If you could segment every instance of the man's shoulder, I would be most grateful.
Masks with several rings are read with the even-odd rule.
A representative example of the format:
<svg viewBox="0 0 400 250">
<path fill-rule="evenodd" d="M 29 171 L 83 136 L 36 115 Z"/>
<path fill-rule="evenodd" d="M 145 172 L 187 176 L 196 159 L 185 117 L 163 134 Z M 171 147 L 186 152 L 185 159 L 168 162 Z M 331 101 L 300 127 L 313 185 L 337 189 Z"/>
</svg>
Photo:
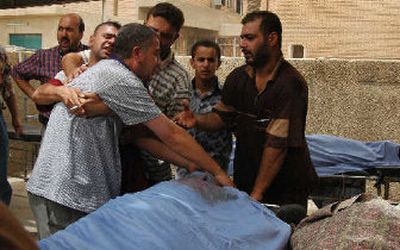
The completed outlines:
<svg viewBox="0 0 400 250">
<path fill-rule="evenodd" d="M 124 84 L 136 82 L 142 82 L 134 73 L 121 63 L 119 61 L 112 59 L 103 59 L 87 70 L 92 73 L 86 77 L 98 77 L 99 81 L 106 82 L 111 82 L 115 83 Z"/>
<path fill-rule="evenodd" d="M 57 52 L 59 51 L 59 47 L 57 46 L 55 46 L 50 48 L 44 49 L 40 49 L 35 52 L 35 54 L 45 54 Z"/>
<path fill-rule="evenodd" d="M 307 85 L 306 81 L 302 74 L 290 63 L 287 61 L 285 60 L 282 62 L 280 74 L 281 76 L 284 80 L 284 82 L 289 83 L 296 83 L 296 84 L 300 83 L 303 85 Z"/>
<path fill-rule="evenodd" d="M 189 81 L 189 74 L 187 70 L 174 58 L 164 69 L 160 71 L 160 73 L 165 72 L 163 73 L 168 74 L 174 76 L 181 76 L 187 78 Z"/>
<path fill-rule="evenodd" d="M 235 81 L 244 77 L 246 77 L 246 79 L 249 75 L 250 70 L 251 72 L 251 68 L 250 66 L 245 64 L 246 65 L 244 65 L 237 67 L 231 71 L 228 75 L 226 80 L 229 81 Z"/>
<path fill-rule="evenodd" d="M 307 91 L 308 87 L 307 86 L 307 82 L 305 78 L 303 76 L 292 64 L 285 60 L 282 63 L 277 80 L 282 84 L 278 84 L 281 86 L 285 86 L 285 88 L 294 90 L 299 91 Z"/>
<path fill-rule="evenodd" d="M 110 70 L 110 72 L 114 72 L 114 69 L 120 70 L 124 71 L 128 71 L 128 69 L 121 64 L 121 63 L 116 60 L 112 59 L 104 59 L 100 61 L 91 67 L 94 69 L 100 69 L 100 70 L 105 68 L 109 68 L 109 67 L 113 68 L 113 70 Z"/>
</svg>

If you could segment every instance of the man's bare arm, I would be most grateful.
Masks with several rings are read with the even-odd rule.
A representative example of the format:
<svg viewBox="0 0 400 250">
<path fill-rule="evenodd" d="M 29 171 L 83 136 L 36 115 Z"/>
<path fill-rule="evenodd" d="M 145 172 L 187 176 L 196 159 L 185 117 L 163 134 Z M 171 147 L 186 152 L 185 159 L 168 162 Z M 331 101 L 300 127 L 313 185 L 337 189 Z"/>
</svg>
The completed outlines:
<svg viewBox="0 0 400 250">
<path fill-rule="evenodd" d="M 101 99 L 96 93 L 90 92 L 92 93 L 83 93 L 83 98 L 80 99 L 80 100 L 82 104 L 80 108 L 82 110 L 77 110 L 77 114 L 75 115 L 89 117 L 103 116 L 107 116 L 114 115 L 114 113 Z"/>
<path fill-rule="evenodd" d="M 232 186 L 233 184 L 230 179 L 223 170 L 204 150 L 187 132 L 175 124 L 164 115 L 162 114 L 157 118 L 153 119 L 143 124 L 151 129 L 158 138 L 171 149 L 177 153 L 181 155 L 187 159 L 193 162 L 202 169 L 211 173 L 215 176 L 217 182 L 223 185 L 228 185 Z"/>
<path fill-rule="evenodd" d="M 160 141 L 154 138 L 146 137 L 142 137 L 135 140 L 135 144 L 139 146 L 140 148 L 145 150 L 151 154 L 158 159 L 160 159 L 168 162 L 180 167 L 184 167 L 190 171 L 191 172 L 197 169 L 196 164 L 190 161 L 173 151 L 169 149 L 167 145 L 166 145 Z"/>
<path fill-rule="evenodd" d="M 174 121 L 180 125 L 186 128 L 191 128 L 195 127 L 201 130 L 207 131 L 211 132 L 220 130 L 226 126 L 223 121 L 218 114 L 214 112 L 210 112 L 206 114 L 195 114 L 190 110 L 188 102 L 183 102 L 184 111 L 180 113 L 174 117 Z"/>
<path fill-rule="evenodd" d="M 281 168 L 287 152 L 287 149 L 269 147 L 265 147 L 263 152 L 262 159 L 260 165 L 258 174 L 251 194 L 251 197 L 260 202 L 263 198 L 263 194 L 270 186 Z"/>
<path fill-rule="evenodd" d="M 32 99 L 32 96 L 35 90 L 35 88 L 28 82 L 30 81 L 19 79 L 14 79 L 17 85 L 22 91 L 23 92 L 31 99 Z"/>
<path fill-rule="evenodd" d="M 45 83 L 37 88 L 32 95 L 32 99 L 36 104 L 45 105 L 53 104 L 60 101 L 64 103 L 67 107 L 71 108 L 75 106 L 80 106 L 81 104 L 79 98 L 82 97 L 81 91 L 77 88 L 71 88 L 64 86 L 56 86 L 49 83 Z"/>
<path fill-rule="evenodd" d="M 18 109 L 16 97 L 10 85 L 10 96 L 4 99 L 9 109 L 11 116 L 12 120 L 12 124 L 16 133 L 18 136 L 22 135 L 23 131 L 22 125 L 19 114 Z"/>
</svg>

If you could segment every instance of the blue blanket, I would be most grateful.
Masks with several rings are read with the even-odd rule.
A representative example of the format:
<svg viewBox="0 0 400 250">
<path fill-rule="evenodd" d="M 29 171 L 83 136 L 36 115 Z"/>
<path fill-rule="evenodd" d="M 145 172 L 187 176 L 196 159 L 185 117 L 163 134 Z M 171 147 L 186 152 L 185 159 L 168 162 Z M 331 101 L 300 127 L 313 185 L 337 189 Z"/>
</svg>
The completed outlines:
<svg viewBox="0 0 400 250">
<path fill-rule="evenodd" d="M 226 187 L 222 188 L 215 185 L 208 175 L 195 173 L 178 181 L 164 182 L 142 192 L 122 196 L 110 201 L 97 210 L 61 231 L 39 242 L 41 249 L 168 249 L 202 249 L 284 249 L 291 234 L 290 226 L 277 218 L 272 212 L 253 200 L 246 194 L 235 189 Z"/>
<path fill-rule="evenodd" d="M 311 158 L 314 165 L 319 176 L 323 176 L 350 172 L 367 170 L 377 168 L 398 168 L 400 171 L 400 145 L 389 141 L 365 142 L 328 135 L 309 135 L 306 137 L 310 152 Z"/>
</svg>

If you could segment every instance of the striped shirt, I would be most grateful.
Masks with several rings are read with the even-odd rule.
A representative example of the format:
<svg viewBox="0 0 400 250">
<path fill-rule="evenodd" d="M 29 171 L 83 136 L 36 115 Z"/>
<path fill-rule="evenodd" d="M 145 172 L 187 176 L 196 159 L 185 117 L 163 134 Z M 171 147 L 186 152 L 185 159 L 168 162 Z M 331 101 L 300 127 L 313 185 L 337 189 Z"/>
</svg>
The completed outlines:
<svg viewBox="0 0 400 250">
<path fill-rule="evenodd" d="M 167 117 L 171 118 L 184 109 L 181 102 L 184 99 L 190 100 L 191 92 L 190 78 L 188 72 L 176 60 L 172 51 L 167 58 L 160 64 L 159 70 L 153 77 L 149 84 L 149 92 L 156 104 Z M 146 169 L 148 173 L 148 178 L 153 181 L 161 181 L 168 180 L 172 178 L 171 168 L 169 164 L 153 157 L 146 152 L 142 151 L 142 157 L 146 162 Z"/>
<path fill-rule="evenodd" d="M 169 53 L 171 54 L 161 63 L 159 70 L 153 77 L 149 84 L 149 91 L 154 100 L 157 105 L 161 110 L 167 117 L 171 118 L 181 111 L 183 111 L 183 107 L 181 103 L 182 100 L 185 99 L 189 100 L 191 95 L 190 77 L 187 71 L 178 63 L 174 57 L 173 53 Z"/>
</svg>

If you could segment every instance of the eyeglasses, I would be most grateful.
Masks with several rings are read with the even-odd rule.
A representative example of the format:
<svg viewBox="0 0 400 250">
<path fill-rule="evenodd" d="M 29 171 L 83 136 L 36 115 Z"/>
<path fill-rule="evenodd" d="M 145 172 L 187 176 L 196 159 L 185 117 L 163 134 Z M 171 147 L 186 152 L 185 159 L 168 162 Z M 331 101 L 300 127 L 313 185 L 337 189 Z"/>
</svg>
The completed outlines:
<svg viewBox="0 0 400 250">
<path fill-rule="evenodd" d="M 159 34 L 160 38 L 160 39 L 167 40 L 171 40 L 175 38 L 176 37 L 176 33 L 173 33 L 161 32 L 154 28 L 150 26 L 149 27 L 153 30 L 158 34 Z"/>
</svg>

